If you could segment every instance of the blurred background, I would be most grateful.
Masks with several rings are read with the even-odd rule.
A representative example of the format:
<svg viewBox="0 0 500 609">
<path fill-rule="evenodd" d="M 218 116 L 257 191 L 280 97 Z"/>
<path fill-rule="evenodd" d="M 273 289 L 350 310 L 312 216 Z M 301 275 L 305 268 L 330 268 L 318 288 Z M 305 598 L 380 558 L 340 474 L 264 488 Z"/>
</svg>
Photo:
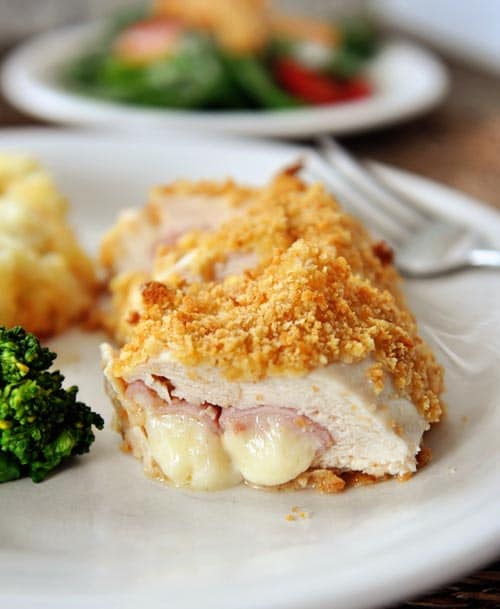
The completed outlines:
<svg viewBox="0 0 500 609">
<path fill-rule="evenodd" d="M 500 2 L 488 0 L 372 0 L 275 0 L 274 4 L 281 8 L 317 16 L 334 17 L 340 13 L 358 12 L 362 8 L 367 8 L 375 14 L 379 28 L 384 32 L 406 36 L 424 43 L 439 54 L 449 69 L 451 84 L 448 96 L 440 106 L 422 118 L 365 135 L 350 136 L 346 141 L 354 152 L 387 162 L 441 181 L 500 207 L 500 46 Z M 0 52 L 4 57 L 12 46 L 29 36 L 64 24 L 81 22 L 109 14 L 118 9 L 139 4 L 128 0 L 0 0 Z M 3 100 L 0 105 L 0 126 L 37 123 L 15 110 Z"/>
<path fill-rule="evenodd" d="M 382 22 L 413 32 L 434 43 L 454 55 L 500 74 L 500 3 L 494 0 L 367 0 L 273 0 L 272 5 L 286 11 L 297 12 L 318 16 L 329 17 L 347 13 L 356 13 L 366 7 L 378 14 Z M 101 17 L 123 8 L 137 6 L 140 2 L 132 0 L 0 0 L 0 42 L 4 44 L 36 32 L 46 30 L 59 25 Z"/>
<path fill-rule="evenodd" d="M 137 6 L 138 2 L 129 0 L 0 0 L 0 36 L 4 39 L 15 38 L 26 35 L 32 32 L 75 21 L 98 17 L 108 14 L 119 8 Z M 333 13 L 355 11 L 363 4 L 362 0 L 275 0 L 274 5 L 284 8 L 316 15 L 328 15 Z"/>
</svg>

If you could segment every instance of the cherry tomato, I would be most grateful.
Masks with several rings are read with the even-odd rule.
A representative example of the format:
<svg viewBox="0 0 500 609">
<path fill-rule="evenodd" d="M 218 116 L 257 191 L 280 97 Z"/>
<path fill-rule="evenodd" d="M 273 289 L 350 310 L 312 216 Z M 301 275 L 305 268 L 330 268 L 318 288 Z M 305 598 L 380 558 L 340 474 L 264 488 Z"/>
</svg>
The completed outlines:
<svg viewBox="0 0 500 609">
<path fill-rule="evenodd" d="M 168 18 L 158 17 L 136 22 L 124 30 L 118 37 L 113 46 L 114 54 L 125 62 L 140 64 L 148 63 L 163 56 L 175 53 L 184 30 L 180 23 Z"/>
<path fill-rule="evenodd" d="M 372 93 L 372 89 L 369 83 L 361 78 L 345 81 L 338 80 L 328 75 L 308 68 L 291 58 L 279 58 L 274 65 L 274 73 L 279 83 L 289 92 L 308 103 L 316 105 L 332 103 L 366 97 Z"/>
</svg>

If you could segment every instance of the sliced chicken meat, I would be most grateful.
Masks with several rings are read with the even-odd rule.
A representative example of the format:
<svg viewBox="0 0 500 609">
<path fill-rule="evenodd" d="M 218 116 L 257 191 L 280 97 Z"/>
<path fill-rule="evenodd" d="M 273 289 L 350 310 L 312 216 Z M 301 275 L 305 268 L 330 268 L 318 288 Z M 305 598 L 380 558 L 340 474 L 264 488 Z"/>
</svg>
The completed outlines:
<svg viewBox="0 0 500 609">
<path fill-rule="evenodd" d="M 365 374 L 370 362 L 348 365 L 331 365 L 297 378 L 269 378 L 259 382 L 234 382 L 226 380 L 217 370 L 200 368 L 187 370 L 164 353 L 160 359 L 149 361 L 117 379 L 112 377 L 112 363 L 116 355 L 110 347 L 104 347 L 105 375 L 110 379 L 109 391 L 127 412 L 135 412 L 139 407 L 143 416 L 138 425 L 149 439 L 149 451 L 145 463 L 155 460 L 163 476 L 176 484 L 208 489 L 218 488 L 244 480 L 255 485 L 272 486 L 286 483 L 312 467 L 329 468 L 341 471 L 360 471 L 375 476 L 408 474 L 415 471 L 422 434 L 430 426 L 409 400 L 395 397 L 393 389 L 388 386 L 379 396 L 375 395 Z M 182 462 L 185 468 L 189 454 L 189 475 L 173 474 L 172 464 Z M 130 435 L 126 427 L 135 425 L 133 416 L 121 422 L 121 430 Z M 212 466 L 219 472 L 215 476 Z"/>
</svg>

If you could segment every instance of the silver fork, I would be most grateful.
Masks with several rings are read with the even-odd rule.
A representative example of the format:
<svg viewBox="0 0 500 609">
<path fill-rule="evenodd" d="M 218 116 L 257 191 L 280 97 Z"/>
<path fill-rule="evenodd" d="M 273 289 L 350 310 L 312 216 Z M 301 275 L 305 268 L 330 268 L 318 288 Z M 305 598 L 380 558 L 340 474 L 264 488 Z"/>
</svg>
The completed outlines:
<svg viewBox="0 0 500 609">
<path fill-rule="evenodd" d="M 339 197 L 347 208 L 361 219 L 391 246 L 396 254 L 395 263 L 403 275 L 413 278 L 432 278 L 471 268 L 493 268 L 500 269 L 500 250 L 485 248 L 485 238 L 476 231 L 460 224 L 433 216 L 412 204 L 408 199 L 403 200 L 394 191 L 390 190 L 348 152 L 329 136 L 323 136 L 317 139 L 323 157 L 331 166 L 335 173 L 320 176 L 335 190 L 339 191 Z"/>
</svg>

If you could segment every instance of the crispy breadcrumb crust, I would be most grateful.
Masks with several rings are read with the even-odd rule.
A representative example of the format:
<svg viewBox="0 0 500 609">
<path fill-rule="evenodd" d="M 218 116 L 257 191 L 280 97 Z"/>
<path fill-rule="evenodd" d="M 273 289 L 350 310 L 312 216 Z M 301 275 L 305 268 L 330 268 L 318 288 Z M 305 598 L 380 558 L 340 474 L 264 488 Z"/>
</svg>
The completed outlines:
<svg viewBox="0 0 500 609">
<path fill-rule="evenodd" d="M 360 222 L 342 212 L 338 204 L 324 189 L 321 184 L 307 185 L 296 176 L 301 165 L 295 165 L 281 173 L 266 187 L 261 189 L 256 199 L 241 216 L 233 218 L 215 231 L 193 231 L 182 236 L 174 247 L 165 246 L 159 250 L 153 274 L 153 280 L 186 254 L 194 254 L 188 266 L 191 274 L 198 275 L 206 282 L 215 278 L 217 266 L 238 252 L 254 252 L 264 262 L 280 251 L 284 251 L 300 238 L 312 243 L 335 247 L 338 255 L 347 259 L 354 272 L 359 273 L 387 289 L 399 298 L 400 294 L 398 287 L 400 278 L 388 261 L 385 251 L 390 251 L 385 244 L 372 243 Z"/>
<path fill-rule="evenodd" d="M 198 182 L 178 181 L 170 185 L 155 188 L 146 207 L 132 213 L 123 214 L 115 225 L 103 238 L 100 258 L 110 277 L 109 287 L 113 302 L 105 316 L 105 326 L 119 343 L 125 342 L 130 333 L 128 322 L 129 310 L 134 307 L 142 308 L 137 302 L 137 293 L 141 284 L 149 278 L 164 282 L 167 275 L 170 282 L 177 278 L 172 273 L 172 267 L 184 254 L 195 253 L 188 268 L 193 276 L 201 274 L 208 280 L 215 274 L 227 255 L 227 249 L 244 250 L 246 241 L 247 249 L 251 249 L 252 244 L 265 254 L 266 245 L 270 252 L 269 241 L 280 239 L 285 246 L 294 239 L 293 232 L 279 235 L 277 230 L 269 230 L 269 207 L 275 207 L 275 202 L 284 197 L 295 198 L 304 185 L 294 176 L 301 168 L 300 161 L 287 168 L 269 185 L 261 189 L 250 188 L 238 185 L 231 180 L 220 182 L 202 181 Z M 212 201 L 222 198 L 227 206 L 236 211 L 250 207 L 248 218 L 238 221 L 234 217 L 215 233 L 201 234 L 197 232 L 184 234 L 174 250 L 161 246 L 152 271 L 148 275 L 144 272 L 117 272 L 130 249 L 130 242 L 140 234 L 153 241 L 161 226 L 169 225 L 169 210 L 172 198 L 199 197 L 199 205 L 210 205 Z M 338 223 L 335 216 L 328 222 L 319 225 L 313 211 L 309 220 L 310 232 L 312 236 L 319 231 L 334 237 L 333 241 L 356 267 L 360 266 L 358 249 L 349 247 L 347 239 L 356 238 L 352 230 L 347 234 Z M 399 279 L 388 265 L 391 251 L 382 241 L 372 245 L 372 252 L 381 261 L 377 274 L 379 280 L 396 294 Z M 323 200 L 320 211 L 326 217 L 332 210 L 333 200 L 329 197 Z M 271 219 L 271 224 L 281 221 L 283 234 L 287 231 L 286 218 Z M 304 207 L 307 211 L 308 201 L 303 200 Z M 248 222 L 254 223 L 249 231 Z"/>
<path fill-rule="evenodd" d="M 99 262 L 107 278 L 110 301 L 104 304 L 101 319 L 102 325 L 119 344 L 125 342 L 129 335 L 129 312 L 135 308 L 141 308 L 139 286 L 152 278 L 153 257 L 155 252 L 168 230 L 176 224 L 176 208 L 186 200 L 196 200 L 196 206 L 213 209 L 215 203 L 214 218 L 217 222 L 217 210 L 225 209 L 225 217 L 235 214 L 245 207 L 257 193 L 257 189 L 237 184 L 230 179 L 219 182 L 203 180 L 195 182 L 180 180 L 168 185 L 159 186 L 152 189 L 147 203 L 143 208 L 123 211 L 117 222 L 102 238 L 99 256 Z M 142 251 L 150 251 L 145 261 L 133 245 L 143 240 Z M 174 240 L 179 236 L 174 229 Z"/>
<path fill-rule="evenodd" d="M 142 209 L 135 211 L 129 211 L 123 214 L 118 221 L 102 238 L 99 254 L 99 262 L 110 277 L 115 275 L 127 241 L 134 238 L 138 228 L 144 226 L 148 227 L 153 231 L 161 225 L 165 211 L 165 202 L 169 197 L 196 196 L 206 196 L 208 205 L 211 197 L 223 197 L 226 201 L 228 206 L 237 208 L 254 195 L 255 189 L 237 184 L 231 179 L 219 182 L 204 180 L 193 182 L 181 179 L 170 184 L 156 187 L 151 190 L 147 204 Z"/>
<path fill-rule="evenodd" d="M 389 376 L 398 395 L 409 398 L 429 422 L 439 421 L 442 409 L 443 372 L 429 348 L 418 335 L 415 320 L 404 303 L 398 287 L 399 275 L 358 221 L 343 213 L 336 202 L 319 184 L 306 185 L 290 172 L 284 172 L 259 194 L 246 213 L 232 219 L 214 231 L 196 231 L 181 237 L 175 245 L 161 249 L 155 267 L 171 266 L 188 252 L 193 273 L 201 278 L 191 284 L 174 272 L 165 283 L 149 282 L 143 287 L 140 319 L 135 318 L 131 341 L 124 346 L 113 365 L 113 375 L 121 376 L 125 370 L 165 351 L 187 366 L 216 366 L 230 380 L 260 380 L 269 375 L 298 375 L 335 362 L 352 363 L 372 357 L 376 364 L 372 371 L 375 390 L 380 391 Z M 216 266 L 238 252 L 254 252 L 258 258 L 257 266 L 240 274 L 216 281 Z"/>
<path fill-rule="evenodd" d="M 141 286 L 145 284 L 150 278 L 149 274 L 141 271 L 122 272 L 113 277 L 108 285 L 109 291 L 111 298 L 102 303 L 100 313 L 101 326 L 114 338 L 117 343 L 121 344 L 125 343 L 130 334 L 131 327 L 139 321 L 140 317 L 138 310 L 142 308 Z"/>
</svg>

